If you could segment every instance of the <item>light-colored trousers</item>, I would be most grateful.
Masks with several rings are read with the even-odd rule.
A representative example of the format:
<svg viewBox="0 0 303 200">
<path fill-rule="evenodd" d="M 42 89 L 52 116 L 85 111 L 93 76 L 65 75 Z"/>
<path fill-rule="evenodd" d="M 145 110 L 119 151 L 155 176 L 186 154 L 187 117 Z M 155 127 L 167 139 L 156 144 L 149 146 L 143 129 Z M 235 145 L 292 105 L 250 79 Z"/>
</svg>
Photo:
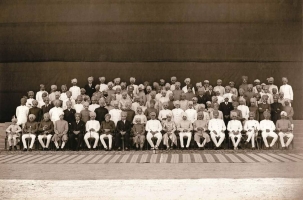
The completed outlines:
<svg viewBox="0 0 303 200">
<path fill-rule="evenodd" d="M 9 146 L 12 146 L 12 139 L 13 141 L 13 145 L 16 146 L 17 142 L 17 138 L 20 137 L 16 134 L 8 134 L 8 142 Z"/>
<path fill-rule="evenodd" d="M 250 130 L 252 131 L 247 131 L 246 134 L 248 137 L 246 141 L 249 142 L 251 140 L 252 147 L 255 147 L 255 137 L 257 136 L 258 132 L 256 134 L 254 130 Z"/>
<path fill-rule="evenodd" d="M 230 137 L 234 147 L 237 147 L 239 144 L 241 140 L 241 133 L 236 134 L 238 135 L 233 134 L 235 133 L 229 132 L 229 137 Z M 238 138 L 236 143 L 235 138 Z"/>
<path fill-rule="evenodd" d="M 107 148 L 106 142 L 105 142 L 104 138 L 108 138 L 109 144 L 109 149 L 113 148 L 112 147 L 112 140 L 113 136 L 110 134 L 104 134 L 100 135 L 100 140 L 104 148 Z"/>
<path fill-rule="evenodd" d="M 34 134 L 23 134 L 22 136 L 22 140 L 24 148 L 27 148 L 27 144 L 26 140 L 27 138 L 31 138 L 31 142 L 29 148 L 33 148 L 34 143 L 35 141 L 36 135 Z"/>
<path fill-rule="evenodd" d="M 48 148 L 52 137 L 52 135 L 50 134 L 46 135 L 40 135 L 39 134 L 38 139 L 40 143 L 43 148 Z M 46 144 L 45 146 L 43 139 L 46 138 L 47 138 Z"/>
<path fill-rule="evenodd" d="M 288 147 L 292 141 L 294 136 L 293 133 L 287 132 L 288 133 L 279 132 L 281 146 L 283 147 L 287 146 L 285 147 Z M 285 145 L 284 137 L 287 137 L 287 141 Z"/>
<path fill-rule="evenodd" d="M 273 145 L 274 145 L 278 138 L 278 135 L 275 133 L 271 131 L 272 132 L 269 132 L 263 131 L 262 134 L 263 141 L 266 147 L 269 147 L 267 139 L 267 137 L 273 137 L 273 139 L 270 145 L 271 148 Z"/>
<path fill-rule="evenodd" d="M 217 134 L 215 134 L 212 130 L 210 133 L 212 140 L 217 148 L 218 147 L 221 145 L 225 138 L 225 133 L 224 133 L 217 131 Z M 217 141 L 217 138 L 219 138 L 219 141 Z"/>
<path fill-rule="evenodd" d="M 89 138 L 93 138 L 95 139 L 94 143 L 93 148 L 96 148 L 99 140 L 99 134 L 96 132 L 91 131 L 91 132 L 88 131 L 84 136 L 84 140 L 86 144 L 89 149 L 91 148 L 90 144 L 88 140 Z"/>
<path fill-rule="evenodd" d="M 187 141 L 186 147 L 188 148 L 190 144 L 192 136 L 192 133 L 190 132 L 181 132 L 179 133 L 180 139 L 180 143 L 182 148 L 184 148 L 184 143 L 183 138 L 186 137 L 188 138 Z"/>
<path fill-rule="evenodd" d="M 162 134 L 160 133 L 159 132 L 153 135 L 151 134 L 153 133 L 148 132 L 146 138 L 151 147 L 154 148 L 155 146 L 152 140 L 153 137 L 157 138 L 156 146 L 157 148 L 160 144 L 162 140 Z"/>
</svg>

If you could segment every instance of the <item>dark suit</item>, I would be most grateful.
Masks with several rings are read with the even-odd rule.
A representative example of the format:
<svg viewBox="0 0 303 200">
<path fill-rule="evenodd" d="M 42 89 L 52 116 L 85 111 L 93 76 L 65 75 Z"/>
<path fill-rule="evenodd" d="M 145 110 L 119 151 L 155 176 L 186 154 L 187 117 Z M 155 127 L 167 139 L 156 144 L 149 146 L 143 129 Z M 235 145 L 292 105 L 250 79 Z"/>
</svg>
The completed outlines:
<svg viewBox="0 0 303 200">
<path fill-rule="evenodd" d="M 42 118 L 42 110 L 40 108 L 36 107 L 33 107 L 29 109 L 29 111 L 28 115 L 33 114 L 36 116 L 35 120 L 33 121 L 38 122 L 40 122 Z"/>
<path fill-rule="evenodd" d="M 219 108 L 220 112 L 221 110 L 223 114 L 223 119 L 225 123 L 226 127 L 227 125 L 230 120 L 230 113 L 233 109 L 232 103 L 230 102 L 229 101 L 226 106 L 226 103 L 227 102 L 222 102 L 221 104 L 220 102 Z"/>
<path fill-rule="evenodd" d="M 125 147 L 129 148 L 130 138 L 130 132 L 132 127 L 131 122 L 130 122 L 126 120 L 125 123 L 121 120 L 117 122 L 116 131 L 115 142 L 116 140 L 116 147 L 119 148 L 117 147 L 122 147 L 122 145 L 121 140 L 122 142 L 121 136 L 122 138 L 120 131 L 126 131 L 125 135 L 124 136 L 124 141 Z"/>
<path fill-rule="evenodd" d="M 88 85 L 90 84 L 85 85 L 84 88 L 86 91 L 86 93 L 85 94 L 89 96 L 91 98 L 94 92 L 96 92 L 95 86 L 96 86 L 93 82 L 91 86 Z"/>
<path fill-rule="evenodd" d="M 206 107 L 207 109 L 206 102 L 208 101 L 208 97 L 205 95 L 199 96 L 201 95 L 197 95 L 198 100 L 197 103 L 200 104 L 204 104 Z"/>
<path fill-rule="evenodd" d="M 71 124 L 70 129 L 70 133 L 69 135 L 72 149 L 74 150 L 78 150 L 80 146 L 83 142 L 83 140 L 85 132 L 85 124 L 84 122 L 80 120 L 78 124 L 74 120 Z M 76 134 L 72 131 L 80 131 L 80 133 Z M 78 143 L 76 140 L 77 137 L 78 141 Z M 75 143 L 77 142 L 77 144 Z"/>
<path fill-rule="evenodd" d="M 49 104 L 46 106 L 47 105 L 43 105 L 41 108 L 43 116 L 46 112 L 47 114 L 52 107 L 53 109 L 53 105 Z"/>
<path fill-rule="evenodd" d="M 274 123 L 275 125 L 277 121 L 277 120 L 281 119 L 280 112 L 281 114 L 282 108 L 282 104 L 277 102 L 275 103 L 273 103 L 269 106 L 271 106 L 271 118 Z"/>
<path fill-rule="evenodd" d="M 205 92 L 205 96 L 207 97 L 207 101 L 212 101 L 212 96 L 216 96 L 216 94 L 212 89 L 211 93 L 209 90 Z"/>
<path fill-rule="evenodd" d="M 97 122 L 98 120 L 101 125 L 102 121 L 105 121 L 105 116 L 108 112 L 108 109 L 104 108 L 106 107 L 101 107 L 100 105 L 100 107 L 95 109 L 96 116 L 95 120 L 96 118 Z"/>
<path fill-rule="evenodd" d="M 75 109 L 71 109 L 69 110 L 67 109 L 63 111 L 64 113 L 64 120 L 68 122 L 69 130 L 71 129 L 71 124 L 74 120 L 75 122 L 75 115 L 76 111 Z"/>
</svg>

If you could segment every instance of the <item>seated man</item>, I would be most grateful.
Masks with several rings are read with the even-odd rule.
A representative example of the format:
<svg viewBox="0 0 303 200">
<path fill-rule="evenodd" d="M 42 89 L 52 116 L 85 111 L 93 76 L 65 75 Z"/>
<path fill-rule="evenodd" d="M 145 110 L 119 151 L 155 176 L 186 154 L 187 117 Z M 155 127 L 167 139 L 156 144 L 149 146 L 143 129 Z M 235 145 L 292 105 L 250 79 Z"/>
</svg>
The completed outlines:
<svg viewBox="0 0 303 200">
<path fill-rule="evenodd" d="M 207 128 L 208 120 L 203 120 L 204 118 L 204 113 L 202 112 L 198 112 L 197 120 L 193 123 L 193 127 L 195 132 L 194 136 L 194 140 L 195 140 L 199 148 L 199 149 L 203 150 L 206 143 L 210 142 L 210 138 L 208 134 L 206 132 Z M 200 143 L 201 138 L 204 138 L 204 140 L 202 144 L 201 145 L 201 141 Z"/>
<path fill-rule="evenodd" d="M 28 112 L 29 116 L 30 114 L 34 114 L 35 116 L 35 120 L 36 122 L 40 122 L 42 117 L 42 112 L 41 108 L 36 107 L 38 106 L 38 102 L 37 100 L 33 100 L 32 102 L 32 106 L 29 110 L 29 114 Z"/>
<path fill-rule="evenodd" d="M 81 119 L 81 114 L 79 113 L 74 113 L 75 119 L 76 120 L 71 122 L 70 131 L 70 139 L 72 150 L 74 150 L 78 151 L 83 141 L 86 127 L 84 122 Z M 76 139 L 77 138 L 78 141 L 76 141 Z M 76 142 L 77 142 L 77 146 L 76 143 Z"/>
<path fill-rule="evenodd" d="M 271 149 L 273 145 L 274 145 L 278 138 L 277 134 L 274 132 L 276 128 L 274 124 L 270 119 L 271 116 L 269 111 L 265 111 L 263 114 L 263 115 L 265 119 L 260 122 L 260 130 L 262 130 L 262 136 L 264 143 L 266 147 L 266 149 Z M 267 137 L 273 137 L 273 139 L 269 147 L 268 143 L 267 138 Z"/>
<path fill-rule="evenodd" d="M 147 121 L 145 130 L 148 132 L 147 135 L 147 140 L 150 145 L 152 150 L 154 149 L 158 149 L 159 144 L 160 145 L 162 138 L 161 129 L 162 131 L 162 126 L 159 120 L 156 119 L 156 114 L 155 112 L 151 112 L 150 115 L 151 120 Z M 155 146 L 151 138 L 157 138 L 157 142 Z"/>
<path fill-rule="evenodd" d="M 31 151 L 33 147 L 35 141 L 36 135 L 37 130 L 38 132 L 38 123 L 33 120 L 35 120 L 35 116 L 34 114 L 30 114 L 29 117 L 29 121 L 25 123 L 23 130 L 22 140 L 24 149 L 22 150 L 26 152 L 28 147 L 26 141 L 27 138 L 31 138 L 31 143 L 28 150 Z"/>
<path fill-rule="evenodd" d="M 9 149 L 11 152 L 12 148 L 12 141 L 10 140 L 13 140 L 14 148 L 14 150 L 17 150 L 17 146 L 16 148 L 17 142 L 17 138 L 21 137 L 20 136 L 19 132 L 20 133 L 22 131 L 19 125 L 17 125 L 17 118 L 13 117 L 12 122 L 12 123 L 6 130 L 7 135 L 8 133 L 8 138 L 7 138 L 9 145 Z"/>
<path fill-rule="evenodd" d="M 91 150 L 91 146 L 88 140 L 88 138 L 93 138 L 95 139 L 93 147 L 93 150 L 97 150 L 96 149 L 98 143 L 99 137 L 100 124 L 99 121 L 95 120 L 96 116 L 96 113 L 94 112 L 90 112 L 90 120 L 86 122 L 86 134 L 84 136 L 84 140 L 89 150 Z"/>
<path fill-rule="evenodd" d="M 120 119 L 117 123 L 116 131 L 117 129 L 116 138 L 115 136 L 116 148 L 117 146 L 119 151 L 120 151 L 122 147 L 122 137 L 125 137 L 123 138 L 124 140 L 125 150 L 128 151 L 129 149 L 130 136 L 130 132 L 132 127 L 131 122 L 126 120 L 127 114 L 126 112 L 122 112 L 121 115 L 121 121 Z M 139 111 L 142 112 L 142 111 L 143 110 Z M 142 118 L 137 118 L 140 119 Z M 145 115 L 144 116 L 145 118 Z"/>
<path fill-rule="evenodd" d="M 53 137 L 52 138 L 56 147 L 56 151 L 58 151 L 60 150 L 58 142 L 62 141 L 61 145 L 61 149 L 63 150 L 66 143 L 68 139 L 67 133 L 68 131 L 68 125 L 67 121 L 64 120 L 64 114 L 62 110 L 62 112 L 57 114 L 59 114 L 59 120 L 55 121 L 54 126 L 54 131 L 55 133 Z"/>
<path fill-rule="evenodd" d="M 167 114 L 171 114 L 172 116 L 172 111 L 168 109 L 168 102 L 163 102 L 162 104 L 163 108 L 164 109 L 160 110 L 158 118 L 161 122 L 165 120 L 166 120 L 166 118 Z"/>
<path fill-rule="evenodd" d="M 252 148 L 254 151 L 255 147 L 255 138 L 258 134 L 259 129 L 259 123 L 256 119 L 255 121 L 255 112 L 250 112 L 249 115 L 249 119 L 245 122 L 244 129 L 246 132 L 247 137 L 248 135 L 247 141 L 246 139 L 245 144 L 246 146 L 249 142 L 251 139 Z"/>
<path fill-rule="evenodd" d="M 140 149 L 142 152 L 145 140 L 145 124 L 142 124 L 141 122 L 141 118 L 137 118 L 135 119 L 136 123 L 133 125 L 132 130 L 134 137 L 133 136 L 133 141 L 136 146 L 136 150 L 138 150 L 140 145 Z"/>
<path fill-rule="evenodd" d="M 193 128 L 191 121 L 187 120 L 187 114 L 183 112 L 182 119 L 177 126 L 177 130 L 181 132 L 179 132 L 181 148 L 183 151 L 184 147 L 184 143 L 183 138 L 186 137 L 188 138 L 186 146 L 186 149 L 190 148 L 189 147 L 192 135 L 191 130 L 192 132 Z"/>
<path fill-rule="evenodd" d="M 105 117 L 105 121 L 102 121 L 101 124 L 101 132 L 100 139 L 103 146 L 106 152 L 107 150 L 111 151 L 112 147 L 112 140 L 115 128 L 115 123 L 111 120 L 111 116 L 110 114 L 106 114 Z M 108 138 L 109 145 L 109 149 L 107 146 L 105 142 L 104 138 Z"/>
<path fill-rule="evenodd" d="M 177 138 L 175 134 L 176 126 L 174 122 L 173 120 L 172 122 L 172 114 L 168 114 L 167 113 L 166 120 L 162 122 L 163 129 L 165 132 L 165 134 L 163 136 L 163 143 L 167 148 L 168 151 L 173 145 L 177 146 Z"/>
<path fill-rule="evenodd" d="M 238 120 L 237 119 L 237 113 L 235 112 L 231 112 L 231 119 L 228 123 L 227 129 L 229 133 L 229 137 L 230 137 L 234 147 L 234 150 L 238 150 L 238 146 L 241 140 L 241 136 L 242 126 L 241 122 Z M 235 141 L 235 138 L 237 138 L 237 141 Z"/>
<path fill-rule="evenodd" d="M 39 130 L 40 134 L 38 135 L 38 139 L 43 149 L 44 150 L 48 150 L 49 146 L 52 136 L 54 130 L 54 126 L 52 121 L 50 121 L 50 117 L 49 113 L 45 113 L 43 116 L 44 118 L 40 123 Z M 46 146 L 43 140 L 45 138 L 47 139 L 46 144 Z"/>
<path fill-rule="evenodd" d="M 281 114 L 281 119 L 277 121 L 276 126 L 277 131 L 279 131 L 280 140 L 282 148 L 283 149 L 288 149 L 289 146 L 292 141 L 294 136 L 292 130 L 293 132 L 290 120 L 287 119 L 287 113 L 284 111 L 282 111 Z M 288 139 L 286 143 L 286 145 L 284 141 L 284 137 L 287 137 Z"/>
<path fill-rule="evenodd" d="M 214 142 L 215 146 L 215 150 L 219 149 L 221 145 L 224 140 L 225 136 L 225 132 L 226 128 L 224 121 L 222 119 L 218 119 L 219 113 L 216 109 L 214 112 L 213 110 L 213 116 L 214 118 L 210 120 L 208 126 L 208 130 L 210 130 L 210 134 L 213 142 Z M 217 138 L 219 138 L 219 141 L 217 141 Z"/>
</svg>

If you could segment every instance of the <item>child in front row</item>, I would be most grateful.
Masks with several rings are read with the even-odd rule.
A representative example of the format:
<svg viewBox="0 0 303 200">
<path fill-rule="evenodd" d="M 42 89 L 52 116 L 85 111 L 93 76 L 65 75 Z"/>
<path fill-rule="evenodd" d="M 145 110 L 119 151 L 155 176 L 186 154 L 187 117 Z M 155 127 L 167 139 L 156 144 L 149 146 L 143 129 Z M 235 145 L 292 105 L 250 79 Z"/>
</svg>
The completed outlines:
<svg viewBox="0 0 303 200">
<path fill-rule="evenodd" d="M 140 150 L 142 150 L 144 145 L 145 139 L 145 125 L 141 123 L 141 118 L 139 117 L 135 118 L 135 120 L 136 124 L 134 124 L 132 130 L 134 135 L 133 140 L 134 144 L 136 145 L 136 149 L 139 149 L 139 145 L 140 146 Z"/>
<path fill-rule="evenodd" d="M 17 119 L 14 117 L 13 116 L 12 123 L 6 130 L 7 134 L 8 132 L 8 137 L 9 149 L 11 152 L 12 148 L 12 141 L 10 140 L 13 140 L 14 148 L 14 150 L 17 150 L 16 143 L 17 145 L 17 138 L 21 137 L 20 136 L 19 134 L 21 131 L 21 129 L 19 125 L 17 125 Z"/>
</svg>

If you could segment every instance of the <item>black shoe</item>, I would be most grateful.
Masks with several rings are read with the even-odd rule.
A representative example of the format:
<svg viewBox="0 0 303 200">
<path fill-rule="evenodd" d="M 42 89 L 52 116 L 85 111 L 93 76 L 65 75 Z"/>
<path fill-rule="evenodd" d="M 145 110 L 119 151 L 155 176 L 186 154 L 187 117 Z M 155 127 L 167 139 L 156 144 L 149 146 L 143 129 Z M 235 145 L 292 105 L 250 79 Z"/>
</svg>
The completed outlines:
<svg viewBox="0 0 303 200">
<path fill-rule="evenodd" d="M 273 148 L 271 147 L 268 148 L 271 150 L 273 150 Z"/>
<path fill-rule="evenodd" d="M 116 150 L 121 151 L 121 147 L 117 147 L 119 148 Z"/>
<path fill-rule="evenodd" d="M 252 146 L 252 150 L 255 150 L 257 148 L 253 147 Z"/>
<path fill-rule="evenodd" d="M 108 148 L 105 148 L 105 151 L 108 151 Z"/>
<path fill-rule="evenodd" d="M 23 151 L 27 151 L 27 148 L 24 148 Z"/>
<path fill-rule="evenodd" d="M 56 151 L 60 151 L 60 149 L 58 148 L 56 148 Z"/>
<path fill-rule="evenodd" d="M 129 150 L 126 146 L 125 149 L 125 151 L 128 151 Z"/>
<path fill-rule="evenodd" d="M 199 150 L 204 150 L 206 148 L 203 147 L 199 147 Z"/>
<path fill-rule="evenodd" d="M 12 150 L 12 146 L 10 146 L 9 149 L 10 152 Z"/>
<path fill-rule="evenodd" d="M 93 151 L 97 151 L 97 148 L 93 148 Z"/>
<path fill-rule="evenodd" d="M 17 148 L 18 147 L 14 146 L 14 150 L 17 150 Z"/>
<path fill-rule="evenodd" d="M 32 151 L 32 148 L 29 148 L 28 151 Z"/>
<path fill-rule="evenodd" d="M 111 147 L 109 150 L 108 148 L 108 151 L 112 151 Z"/>
<path fill-rule="evenodd" d="M 48 149 L 47 147 L 43 150 L 48 151 L 49 151 L 49 147 Z"/>
</svg>

